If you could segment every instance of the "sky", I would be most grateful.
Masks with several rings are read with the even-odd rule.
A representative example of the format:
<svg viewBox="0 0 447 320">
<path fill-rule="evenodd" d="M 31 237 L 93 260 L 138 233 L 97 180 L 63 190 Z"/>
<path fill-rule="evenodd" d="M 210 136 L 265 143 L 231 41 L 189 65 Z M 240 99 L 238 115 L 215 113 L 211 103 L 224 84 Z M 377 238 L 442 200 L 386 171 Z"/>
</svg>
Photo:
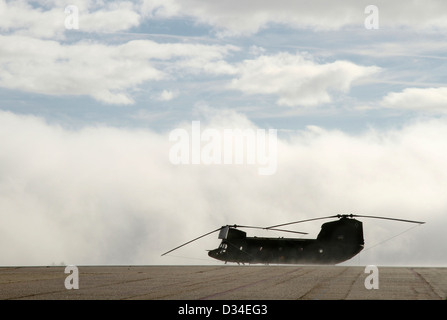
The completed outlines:
<svg viewBox="0 0 447 320">
<path fill-rule="evenodd" d="M 440 266 L 447 265 L 447 166 L 447 3 L 443 1 L 359 1 L 251 0 L 241 1 L 165 0 L 115 1 L 72 0 L 12 1 L 0 0 L 0 225 L 0 265 L 121 265 L 220 264 L 207 256 L 206 251 L 220 245 L 216 235 L 211 235 L 161 258 L 161 253 L 226 224 L 265 226 L 344 213 L 392 217 L 427 222 L 420 225 L 364 218 L 365 250 L 345 264 Z M 323 221 L 296 225 L 297 230 L 310 233 L 302 238 L 315 238 Z M 239 149 L 229 143 L 240 130 L 255 136 Z M 269 230 L 268 237 L 285 236 Z"/>
</svg>

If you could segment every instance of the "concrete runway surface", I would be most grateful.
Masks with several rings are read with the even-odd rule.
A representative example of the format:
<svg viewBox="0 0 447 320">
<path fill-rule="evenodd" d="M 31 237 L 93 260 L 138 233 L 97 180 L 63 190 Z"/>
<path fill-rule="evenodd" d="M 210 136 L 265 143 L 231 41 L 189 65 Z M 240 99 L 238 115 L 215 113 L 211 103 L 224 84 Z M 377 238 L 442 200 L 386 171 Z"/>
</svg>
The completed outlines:
<svg viewBox="0 0 447 320">
<path fill-rule="evenodd" d="M 366 289 L 365 280 L 373 274 L 365 271 L 365 267 L 337 266 L 255 266 L 217 265 L 215 266 L 77 266 L 79 289 L 66 289 L 65 284 L 68 277 L 73 278 L 76 273 L 65 273 L 65 267 L 56 266 L 46 267 L 0 267 L 0 299 L 79 300 L 141 299 L 150 300 L 293 300 L 297 299 L 314 300 L 343 300 L 347 299 L 364 300 L 445 300 L 447 296 L 447 268 L 405 267 L 378 267 L 377 277 L 379 288 Z"/>
</svg>

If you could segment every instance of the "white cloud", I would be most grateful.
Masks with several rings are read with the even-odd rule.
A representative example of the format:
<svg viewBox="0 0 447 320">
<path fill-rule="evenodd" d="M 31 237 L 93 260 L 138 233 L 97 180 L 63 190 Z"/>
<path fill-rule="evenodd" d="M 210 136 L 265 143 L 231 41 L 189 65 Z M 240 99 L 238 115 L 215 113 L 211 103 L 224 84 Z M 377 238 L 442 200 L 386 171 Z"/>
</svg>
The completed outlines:
<svg viewBox="0 0 447 320">
<path fill-rule="evenodd" d="M 106 32 L 111 33 L 121 31 L 128 30 L 139 25 L 141 17 L 138 10 L 132 2 L 128 1 L 111 2 L 107 1 L 101 9 L 90 12 L 80 12 L 79 17 L 79 30 L 86 32 Z"/>
<path fill-rule="evenodd" d="M 351 213 L 387 216 L 427 221 L 426 225 L 392 240 L 392 245 L 378 246 L 362 255 L 362 263 L 382 264 L 446 264 L 447 257 L 438 245 L 447 241 L 443 227 L 445 223 L 447 175 L 446 163 L 447 159 L 447 122 L 443 119 L 410 124 L 402 129 L 383 132 L 370 131 L 359 135 L 349 135 L 339 131 L 328 131 L 315 127 L 291 134 L 289 138 L 278 140 L 278 166 L 275 176 L 259 176 L 255 168 L 237 165 L 193 165 L 175 166 L 167 160 L 171 144 L 166 133 L 101 126 L 72 131 L 31 116 L 21 116 L 6 112 L 0 112 L 0 241 L 0 265 L 38 265 L 64 262 L 68 264 L 130 264 L 215 263 L 206 256 L 205 249 L 216 248 L 219 242 L 214 236 L 184 248 L 173 255 L 203 259 L 198 261 L 171 257 L 160 258 L 160 254 L 177 245 L 224 224 L 236 223 L 262 226 L 341 213 Z M 364 221 L 366 247 L 391 238 L 410 226 L 392 222 Z M 235 126 L 235 113 L 216 114 L 217 120 L 203 121 L 203 129 L 212 125 Z M 298 230 L 310 232 L 309 238 L 315 237 L 320 225 L 297 225 Z M 253 125 L 240 114 L 236 123 Z"/>
<path fill-rule="evenodd" d="M 142 8 L 143 12 L 149 13 L 153 17 L 160 17 L 191 16 L 199 22 L 216 28 L 221 35 L 247 35 L 255 33 L 271 24 L 279 24 L 299 29 L 328 30 L 336 30 L 346 27 L 364 28 L 364 21 L 368 15 L 364 12 L 370 1 L 364 0 L 360 1 L 356 0 L 327 1 L 323 0 L 310 1 L 282 0 L 273 2 L 268 0 L 249 0 L 242 2 L 235 0 L 223 1 L 207 1 L 195 0 L 163 1 L 145 0 Z M 394 27 L 404 27 L 421 30 L 444 30 L 447 26 L 446 20 L 447 5 L 442 1 L 437 0 L 419 1 L 379 1 L 373 3 L 379 8 L 379 28 Z"/>
<path fill-rule="evenodd" d="M 382 99 L 381 104 L 385 106 L 391 108 L 423 111 L 428 112 L 443 113 L 447 113 L 447 87 L 440 87 L 436 88 L 407 88 L 400 92 L 393 92 L 389 93 Z"/>
<path fill-rule="evenodd" d="M 169 90 L 163 90 L 159 95 L 157 99 L 161 101 L 169 101 L 173 99 L 177 96 L 177 93 L 174 92 Z"/>
<path fill-rule="evenodd" d="M 45 11 L 43 8 L 33 8 L 31 4 L 29 4 L 24 1 L 10 1 L 0 0 L 0 30 L 4 33 L 14 33 L 24 35 L 29 35 L 48 38 L 64 32 L 64 21 L 65 17 L 64 8 L 53 8 Z"/>
<path fill-rule="evenodd" d="M 130 93 L 145 81 L 167 79 L 173 74 L 177 76 L 182 73 L 198 72 L 213 73 L 221 72 L 221 66 L 226 63 L 221 59 L 236 48 L 232 46 L 226 46 L 173 43 L 159 43 L 148 40 L 137 40 L 118 45 L 106 45 L 98 43 L 82 42 L 66 45 L 50 40 L 42 40 L 19 36 L 0 36 L 0 87 L 50 95 L 88 95 L 99 101 L 111 104 L 132 104 L 133 100 Z"/>
<path fill-rule="evenodd" d="M 374 66 L 369 67 L 359 66 L 353 63 L 346 61 L 337 61 L 329 63 L 320 64 L 312 60 L 308 55 L 300 54 L 279 53 L 275 55 L 269 56 L 264 55 L 250 60 L 246 60 L 238 65 L 238 71 L 239 77 L 232 80 L 230 88 L 239 90 L 245 93 L 252 94 L 273 94 L 279 96 L 278 105 L 295 106 L 314 106 L 323 103 L 327 103 L 332 101 L 331 93 L 346 93 L 350 88 L 352 83 L 360 78 L 369 76 L 379 71 L 379 68 Z"/>
<path fill-rule="evenodd" d="M 120 46 L 110 46 L 99 44 L 80 43 L 73 45 L 62 45 L 53 41 L 32 39 L 25 37 L 12 36 L 8 37 L 0 37 L 1 48 L 0 63 L 1 72 L 0 83 L 2 87 L 29 92 L 53 95 L 89 95 L 100 101 L 113 104 L 128 104 L 133 102 L 126 90 L 147 80 L 158 80 L 164 77 L 164 73 L 153 67 L 146 58 L 133 59 L 133 55 L 130 51 L 131 44 Z"/>
<path fill-rule="evenodd" d="M 67 30 L 65 23 L 66 19 L 72 17 L 74 13 L 70 11 L 66 13 L 65 10 L 69 5 L 74 6 L 78 9 L 79 27 L 78 31 L 87 32 L 114 32 L 127 30 L 140 24 L 140 14 L 137 7 L 131 1 L 93 1 L 75 0 L 70 2 L 54 0 L 55 1 L 37 1 L 39 7 L 25 1 L 10 1 L 0 0 L 0 30 L 6 34 L 10 34 L 41 38 L 62 38 Z"/>
<path fill-rule="evenodd" d="M 225 2 L 188 0 L 184 1 L 169 1 L 165 5 L 149 0 L 145 8 L 157 16 L 159 11 L 164 18 L 167 14 L 171 16 L 191 16 L 199 22 L 216 27 L 221 35 L 247 35 L 257 32 L 271 23 L 276 23 L 299 28 L 313 28 L 326 30 L 339 28 L 354 21 L 364 21 L 363 8 L 359 9 L 348 1 L 337 2 L 337 4 L 332 4 L 325 1 L 315 1 L 311 2 L 284 0 L 278 2 L 264 1 L 246 1 L 242 2 L 230 0 Z"/>
<path fill-rule="evenodd" d="M 273 2 L 266 0 L 247 0 L 243 2 L 230 0 L 224 2 L 195 0 L 171 0 L 117 1 L 98 1 L 74 0 L 69 3 L 60 0 L 36 1 L 32 4 L 25 1 L 10 1 L 0 0 L 0 31 L 22 35 L 47 38 L 63 37 L 66 30 L 64 24 L 67 14 L 63 11 L 69 4 L 79 7 L 79 24 L 81 32 L 114 32 L 123 31 L 139 26 L 144 19 L 167 19 L 175 17 L 189 17 L 200 23 L 208 25 L 216 29 L 220 35 L 250 35 L 272 24 L 278 24 L 300 29 L 325 30 L 338 30 L 344 27 L 364 28 L 364 21 L 367 16 L 363 10 L 371 3 L 366 0 L 343 0 L 335 2 L 329 2 L 325 0 L 315 0 L 310 3 L 304 0 L 281 0 Z M 447 7 L 443 1 L 434 0 L 406 2 L 408 1 L 377 1 L 373 3 L 379 8 L 380 27 L 405 27 L 413 29 L 434 31 L 443 30 L 447 27 L 446 17 Z"/>
<path fill-rule="evenodd" d="M 143 0 L 141 4 L 140 9 L 144 16 L 151 18 L 158 17 L 163 18 L 167 18 L 179 15 L 182 9 L 181 7 L 182 3 L 175 0 Z"/>
</svg>

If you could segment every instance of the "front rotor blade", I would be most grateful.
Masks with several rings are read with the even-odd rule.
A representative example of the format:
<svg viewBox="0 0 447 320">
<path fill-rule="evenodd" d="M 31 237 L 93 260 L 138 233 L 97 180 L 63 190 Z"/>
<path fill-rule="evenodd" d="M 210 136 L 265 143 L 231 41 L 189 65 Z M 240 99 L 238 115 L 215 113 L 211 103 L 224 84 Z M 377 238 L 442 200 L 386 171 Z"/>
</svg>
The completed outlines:
<svg viewBox="0 0 447 320">
<path fill-rule="evenodd" d="M 238 225 L 234 224 L 236 225 L 232 225 L 229 227 L 240 228 L 244 228 L 259 229 L 265 230 L 267 228 L 263 227 L 253 226 L 242 225 Z"/>
<path fill-rule="evenodd" d="M 300 234 L 306 235 L 309 233 L 305 232 L 301 232 L 292 230 L 279 229 L 273 228 L 269 227 L 271 228 L 266 228 L 264 229 L 276 231 L 286 232 Z"/>
<path fill-rule="evenodd" d="M 253 226 L 237 225 L 233 225 L 233 227 L 238 228 L 250 228 L 254 229 L 269 230 L 279 231 L 283 232 L 287 232 L 301 234 L 309 234 L 305 232 L 294 231 L 292 230 L 278 229 L 271 227 L 261 227 Z"/>
<path fill-rule="evenodd" d="M 324 217 L 309 219 L 303 220 L 286 223 L 272 226 L 266 227 L 266 229 L 270 229 L 274 228 L 288 225 L 295 224 L 312 221 L 317 220 L 333 218 L 337 218 L 339 216 L 335 215 L 333 216 Z"/>
<path fill-rule="evenodd" d="M 163 256 L 167 254 L 184 246 L 195 241 L 208 235 L 218 231 L 222 229 L 222 227 L 221 227 L 217 229 L 200 236 L 183 244 L 168 251 L 162 254 L 161 256 Z"/>
</svg>

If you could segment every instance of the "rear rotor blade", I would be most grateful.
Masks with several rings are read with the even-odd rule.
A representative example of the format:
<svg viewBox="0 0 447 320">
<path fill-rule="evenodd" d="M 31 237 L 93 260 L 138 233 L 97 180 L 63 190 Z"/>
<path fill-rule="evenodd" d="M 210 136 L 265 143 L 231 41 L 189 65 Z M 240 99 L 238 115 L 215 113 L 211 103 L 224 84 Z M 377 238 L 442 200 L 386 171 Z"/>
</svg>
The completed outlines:
<svg viewBox="0 0 447 320">
<path fill-rule="evenodd" d="M 410 220 L 395 218 L 384 217 L 376 216 L 361 215 L 357 215 L 353 214 L 355 215 L 349 215 L 350 217 L 354 217 L 371 218 L 379 219 L 390 220 L 404 222 L 412 223 L 423 224 L 426 222 Z"/>
<path fill-rule="evenodd" d="M 397 221 L 404 222 L 422 224 L 426 222 L 403 219 L 385 217 L 377 216 L 360 215 L 350 214 L 338 214 L 338 215 L 316 218 L 309 219 L 297 221 L 281 224 L 267 227 L 266 229 L 270 229 L 284 226 L 288 225 L 295 224 L 312 221 L 324 219 L 337 218 L 343 218 L 350 217 L 348 218 L 357 217 L 370 218 L 381 219 Z"/>
<path fill-rule="evenodd" d="M 161 256 L 163 256 L 167 254 L 184 246 L 208 235 L 218 231 L 222 229 L 222 227 L 219 228 L 214 230 L 198 237 L 185 243 L 170 250 L 162 254 Z"/>
</svg>

